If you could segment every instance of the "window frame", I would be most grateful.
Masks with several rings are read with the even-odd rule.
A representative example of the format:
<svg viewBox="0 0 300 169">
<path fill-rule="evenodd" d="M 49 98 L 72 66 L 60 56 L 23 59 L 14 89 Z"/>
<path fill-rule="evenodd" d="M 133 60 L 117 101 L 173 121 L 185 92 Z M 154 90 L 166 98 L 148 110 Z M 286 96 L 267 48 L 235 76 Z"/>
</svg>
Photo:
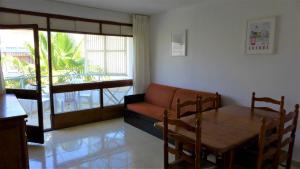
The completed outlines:
<svg viewBox="0 0 300 169">
<path fill-rule="evenodd" d="M 48 131 L 53 129 L 64 128 L 61 126 L 70 126 L 74 125 L 72 118 L 73 119 L 79 117 L 81 113 L 94 114 L 99 114 L 99 110 L 103 113 L 109 113 L 104 115 L 100 119 L 110 118 L 109 116 L 113 117 L 116 115 L 109 115 L 111 111 L 109 107 L 103 107 L 103 89 L 108 88 L 130 86 L 134 85 L 132 79 L 122 80 L 116 80 L 110 81 L 89 83 L 77 84 L 57 85 L 53 85 L 52 76 L 52 59 L 51 36 L 51 32 L 79 33 L 82 34 L 103 35 L 112 36 L 133 37 L 132 33 L 127 33 L 122 31 L 122 28 L 132 28 L 132 24 L 126 23 L 115 22 L 100 20 L 96 20 L 77 17 L 66 16 L 62 15 L 42 13 L 29 11 L 19 10 L 1 7 L 0 8 L 0 12 L 22 15 L 22 14 L 27 15 L 38 16 L 46 18 L 46 27 L 41 28 L 41 27 L 36 28 L 40 31 L 46 31 L 48 40 L 48 50 L 49 86 L 50 103 L 51 119 L 51 124 L 52 128 L 43 131 Z M 67 112 L 63 114 L 58 115 L 54 114 L 54 104 L 53 95 L 56 93 L 62 92 L 77 91 L 88 90 L 91 89 L 100 89 L 101 107 L 94 109 L 77 111 L 76 115 L 72 116 Z M 51 28 L 50 24 L 52 18 L 61 19 L 76 21 L 91 22 L 99 24 L 99 33 L 91 32 L 86 32 L 75 30 L 69 30 L 57 29 Z M 104 33 L 102 30 L 102 26 L 106 24 L 111 25 L 115 25 L 120 27 L 120 31 L 116 34 L 112 33 Z M 36 97 L 36 94 L 27 95 L 30 94 L 26 91 L 20 91 L 20 92 L 16 94 L 17 96 L 28 97 Z M 69 120 L 70 120 L 69 124 L 62 124 L 59 118 L 63 116 L 68 116 Z M 79 124 L 85 123 L 84 121 L 80 121 L 76 122 Z M 66 119 L 65 117 L 61 119 Z M 41 80 L 41 78 L 38 79 Z"/>
</svg>

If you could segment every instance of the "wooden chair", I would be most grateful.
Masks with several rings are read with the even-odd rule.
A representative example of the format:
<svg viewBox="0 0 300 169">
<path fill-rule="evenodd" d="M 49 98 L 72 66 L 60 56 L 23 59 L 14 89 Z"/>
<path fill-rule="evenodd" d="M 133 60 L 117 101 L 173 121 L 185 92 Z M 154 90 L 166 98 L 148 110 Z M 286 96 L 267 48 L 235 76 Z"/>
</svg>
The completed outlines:
<svg viewBox="0 0 300 169">
<path fill-rule="evenodd" d="M 78 98 L 79 106 L 78 104 L 79 109 L 81 109 L 81 105 L 84 109 L 84 106 L 82 106 L 84 103 L 89 105 L 88 109 L 89 108 L 93 108 L 93 90 L 88 90 L 90 91 L 78 91 Z"/>
<path fill-rule="evenodd" d="M 217 92 L 216 95 L 213 97 L 208 97 L 204 99 L 199 100 L 201 101 L 200 108 L 201 112 L 206 111 L 211 109 L 215 109 L 215 111 L 218 111 L 218 109 L 220 105 L 220 96 Z M 205 107 L 207 104 L 208 106 L 205 109 Z"/>
<path fill-rule="evenodd" d="M 295 105 L 295 110 L 292 112 L 288 113 L 285 117 L 280 120 L 282 120 L 281 123 L 284 123 L 283 127 L 281 131 L 281 139 L 280 150 L 278 159 L 281 166 L 287 169 L 290 169 L 291 167 L 292 157 L 294 144 L 295 142 L 295 135 L 297 127 L 298 118 L 299 114 L 299 104 Z M 288 150 L 286 151 L 282 149 L 286 147 L 288 147 Z"/>
<path fill-rule="evenodd" d="M 202 97 L 198 96 L 197 95 L 196 100 L 192 101 L 194 100 L 189 100 L 181 103 L 180 99 L 177 100 L 177 108 L 176 113 L 177 119 L 178 119 L 184 116 L 200 113 L 201 111 L 201 98 Z M 195 106 L 196 108 L 196 110 L 194 111 L 190 111 L 184 112 L 182 111 L 183 109 L 188 107 L 189 106 Z"/>
<path fill-rule="evenodd" d="M 220 96 L 217 92 L 216 95 L 213 97 L 208 97 L 204 99 L 200 98 L 199 104 L 200 110 L 200 112 L 202 112 L 213 109 L 217 112 L 220 105 Z M 202 150 L 204 155 L 204 158 L 207 159 L 208 155 L 214 155 L 216 158 L 216 161 L 218 161 L 217 159 L 222 159 L 218 154 L 214 154 L 214 153 L 207 150 L 208 149 L 203 148 Z"/>
<path fill-rule="evenodd" d="M 255 92 L 252 93 L 251 110 L 253 113 L 254 109 L 260 109 L 268 111 L 277 112 L 283 112 L 284 110 L 284 95 L 283 97 L 282 95 L 280 100 L 276 100 L 272 98 L 268 97 L 261 97 L 259 98 L 255 96 Z M 267 107 L 259 107 L 255 106 L 256 101 L 257 102 L 261 102 L 268 103 L 276 105 L 280 106 L 278 110 L 273 109 L 275 108 Z"/>
<path fill-rule="evenodd" d="M 212 109 L 218 110 L 219 106 L 220 95 L 217 92 L 215 97 L 208 97 L 204 99 L 201 98 L 203 97 L 197 96 L 195 101 L 189 100 L 181 103 L 180 99 L 177 100 L 177 108 L 176 112 L 177 118 L 178 119 L 184 116 L 201 113 L 201 112 Z M 181 110 L 189 106 L 195 106 L 196 108 L 196 110 L 194 111 L 190 111 L 184 112 Z M 204 108 L 204 105 L 209 105 L 208 107 Z"/>
<path fill-rule="evenodd" d="M 278 151 L 278 145 L 280 142 L 280 134 L 278 128 L 278 121 L 272 121 L 266 122 L 268 121 L 264 118 L 263 118 L 259 136 L 258 145 L 258 151 L 249 152 L 243 152 L 246 154 L 240 154 L 236 159 L 236 163 L 234 167 L 236 169 L 254 169 L 252 168 L 261 169 L 278 169 L 279 164 L 277 159 Z M 255 163 L 253 160 L 256 160 L 256 165 Z"/>
<path fill-rule="evenodd" d="M 217 92 L 216 95 L 211 97 L 208 97 L 204 99 L 198 95 L 195 101 L 190 100 L 182 103 L 181 103 L 179 98 L 177 101 L 177 112 L 176 110 L 177 115 L 177 119 L 181 118 L 181 117 L 190 115 L 195 114 L 201 114 L 201 112 L 206 111 L 211 109 L 215 109 L 215 111 L 218 111 L 219 105 L 220 96 Z M 183 112 L 182 110 L 187 108 L 189 106 L 194 106 L 196 107 L 196 111 L 191 111 Z M 211 154 L 209 151 L 204 148 L 202 149 L 205 159 L 207 159 L 208 155 Z M 184 149 L 190 152 L 194 148 L 190 145 L 183 145 Z"/>
<path fill-rule="evenodd" d="M 256 169 L 266 169 L 271 168 L 269 169 L 274 169 L 278 168 L 277 156 L 278 150 L 278 145 L 280 141 L 279 138 L 278 123 L 273 121 L 268 123 L 267 123 L 265 117 L 262 121 L 262 125 L 260 130 L 259 139 L 259 149 L 256 167 Z"/>
<path fill-rule="evenodd" d="M 64 98 L 61 102 L 62 110 L 62 112 L 69 111 L 74 111 L 78 110 L 78 94 L 77 96 L 76 92 L 68 92 L 64 93 Z M 71 109 L 69 108 L 70 104 L 73 108 Z"/>
<path fill-rule="evenodd" d="M 183 122 L 179 119 L 168 119 L 168 113 L 169 112 L 165 111 L 164 116 L 164 130 L 163 134 L 164 142 L 164 168 L 167 169 L 191 169 L 210 168 L 212 169 L 216 167 L 211 163 L 207 161 L 202 160 L 201 153 L 201 117 L 200 117 L 196 120 L 196 124 L 195 127 Z M 173 132 L 169 131 L 169 130 L 170 125 L 171 126 L 175 127 L 175 130 L 179 130 L 182 132 L 191 132 L 195 133 L 196 137 L 196 141 L 192 141 L 178 132 Z M 195 151 L 195 155 L 190 155 L 184 151 L 183 150 L 182 146 L 177 146 L 180 144 L 190 144 L 194 146 Z M 173 139 L 176 143 L 176 147 L 175 148 L 169 147 L 169 138 Z M 175 161 L 171 163 L 169 163 L 169 152 L 175 155 Z"/>
<path fill-rule="evenodd" d="M 282 127 L 283 129 L 284 123 L 282 120 L 285 116 L 284 103 L 284 96 L 282 96 L 280 100 L 278 100 L 268 97 L 257 97 L 255 96 L 255 92 L 252 93 L 251 107 L 251 111 L 254 112 L 255 109 L 258 109 L 273 112 L 278 114 L 278 120 L 277 127 L 276 125 L 277 131 L 275 132 L 279 133 L 278 138 L 278 140 L 282 140 L 281 139 L 280 131 Z M 257 144 L 257 141 L 259 141 L 254 139 L 249 142 L 243 147 L 239 150 L 239 154 L 241 155 L 240 159 L 242 159 L 245 161 L 247 161 L 245 157 L 243 157 L 243 154 L 253 154 L 251 155 L 255 156 L 254 154 L 258 152 L 260 149 L 260 144 Z M 271 105 L 275 105 L 271 107 L 263 106 L 261 107 L 256 105 L 257 102 L 266 103 Z M 277 159 L 278 159 L 279 147 L 279 141 L 277 145 L 277 150 L 278 150 L 276 154 Z M 279 107 L 278 109 L 275 109 L 274 106 L 276 106 L 280 106 Z M 247 160 L 249 161 L 253 161 L 253 157 L 252 159 Z M 254 160 L 256 160 L 255 157 Z"/>
</svg>

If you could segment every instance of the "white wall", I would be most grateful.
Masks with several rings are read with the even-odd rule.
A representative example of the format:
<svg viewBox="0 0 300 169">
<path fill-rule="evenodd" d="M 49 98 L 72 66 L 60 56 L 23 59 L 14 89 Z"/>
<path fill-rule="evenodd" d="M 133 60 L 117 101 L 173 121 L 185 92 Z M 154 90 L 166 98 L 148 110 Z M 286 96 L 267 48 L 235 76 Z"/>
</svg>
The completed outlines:
<svg viewBox="0 0 300 169">
<path fill-rule="evenodd" d="M 59 2 L 43 0 L 0 0 L 0 6 L 9 8 L 27 10 L 39 12 L 58 14 L 73 16 L 81 17 L 85 18 L 103 20 L 113 21 L 125 23 L 131 23 L 131 18 L 130 14 L 127 13 L 117 12 L 112 11 L 93 8 L 90 8 L 81 6 L 68 4 Z"/>
<path fill-rule="evenodd" d="M 239 104 L 249 106 L 251 98 L 251 92 L 256 91 L 258 96 L 269 96 L 278 98 L 282 95 L 286 96 L 286 101 L 287 107 L 291 108 L 295 103 L 300 103 L 300 61 L 299 56 L 300 52 L 299 48 L 300 36 L 298 36 L 299 30 L 299 21 L 296 0 L 209 0 L 190 7 L 176 9 L 157 15 L 151 16 L 151 67 L 152 81 L 154 82 L 187 88 L 214 92 L 217 91 L 223 95 L 223 104 Z M 244 55 L 245 28 L 247 19 L 256 18 L 273 15 L 278 16 L 278 36 L 277 50 L 276 54 L 270 55 Z M 171 57 L 170 45 L 171 31 L 188 29 L 188 57 Z M 298 129 L 296 145 L 294 156 L 295 160 L 300 161 L 300 129 Z"/>
</svg>

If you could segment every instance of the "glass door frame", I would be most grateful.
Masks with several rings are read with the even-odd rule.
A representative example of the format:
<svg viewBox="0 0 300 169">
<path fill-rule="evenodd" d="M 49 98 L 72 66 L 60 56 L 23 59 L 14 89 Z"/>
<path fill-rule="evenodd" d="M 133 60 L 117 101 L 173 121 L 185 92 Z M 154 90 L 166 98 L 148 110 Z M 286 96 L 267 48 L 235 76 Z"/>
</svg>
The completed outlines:
<svg viewBox="0 0 300 169">
<path fill-rule="evenodd" d="M 4 25 L 0 24 L 0 29 L 12 30 L 25 29 L 32 30 L 33 32 L 35 56 L 35 64 L 36 82 L 36 86 L 37 84 L 36 90 L 20 89 L 6 89 L 6 93 L 8 93 L 15 94 L 17 98 L 22 99 L 26 99 L 35 100 L 37 101 L 38 119 L 38 126 L 28 125 L 26 130 L 28 142 L 32 142 L 44 144 L 44 133 L 43 112 L 42 96 L 41 77 L 40 66 L 39 45 L 39 29 L 37 24 L 33 24 L 13 25 Z"/>
</svg>

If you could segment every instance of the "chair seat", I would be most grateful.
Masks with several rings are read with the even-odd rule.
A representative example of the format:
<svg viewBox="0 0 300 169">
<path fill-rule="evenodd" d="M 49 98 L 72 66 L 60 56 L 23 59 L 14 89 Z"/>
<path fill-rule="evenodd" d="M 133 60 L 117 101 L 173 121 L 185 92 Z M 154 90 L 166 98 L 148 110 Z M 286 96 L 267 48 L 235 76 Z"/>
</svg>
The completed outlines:
<svg viewBox="0 0 300 169">
<path fill-rule="evenodd" d="M 175 160 L 175 161 L 169 164 L 169 168 L 172 169 L 194 169 L 194 164 L 192 164 L 190 163 L 185 160 L 181 159 L 177 160 Z M 204 169 L 217 169 L 217 166 L 210 162 L 206 160 L 202 160 L 201 163 L 201 168 Z"/>
</svg>

